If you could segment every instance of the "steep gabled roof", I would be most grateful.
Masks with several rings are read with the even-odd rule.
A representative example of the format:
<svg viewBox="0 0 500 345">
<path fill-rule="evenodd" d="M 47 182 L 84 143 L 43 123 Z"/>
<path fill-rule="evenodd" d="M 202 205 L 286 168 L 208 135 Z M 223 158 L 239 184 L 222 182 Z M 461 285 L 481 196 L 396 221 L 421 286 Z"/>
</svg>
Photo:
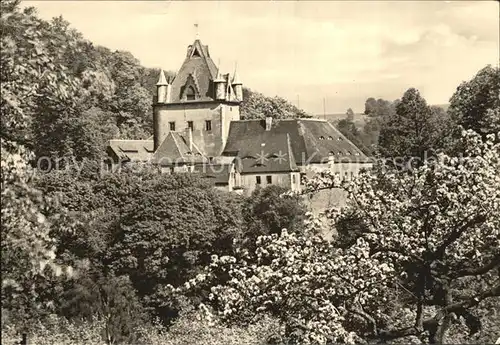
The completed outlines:
<svg viewBox="0 0 500 345">
<path fill-rule="evenodd" d="M 125 160 L 145 162 L 150 160 L 153 154 L 154 147 L 153 140 L 121 140 L 117 139 L 115 140 L 110 140 L 109 143 L 108 148 L 117 158 L 121 160 Z"/>
<path fill-rule="evenodd" d="M 298 171 L 290 143 L 290 136 L 286 133 L 282 133 L 278 134 L 267 131 L 252 131 L 252 135 L 242 136 L 241 138 L 231 137 L 231 130 L 235 135 L 237 131 L 233 124 L 241 121 L 231 122 L 229 139 L 223 154 L 229 155 L 231 153 L 236 155 L 241 173 L 250 173 L 283 172 Z M 242 127 L 236 126 L 240 129 Z"/>
<path fill-rule="evenodd" d="M 260 152 L 255 146 L 265 141 L 265 145 L 269 147 L 286 144 L 295 160 L 294 164 L 305 165 L 312 163 L 327 163 L 329 155 L 333 155 L 335 162 L 357 162 L 362 163 L 371 161 L 355 145 L 346 138 L 330 123 L 324 120 L 308 119 L 288 119 L 284 120 L 274 120 L 271 130 L 265 131 L 265 120 L 244 120 L 231 122 L 227 143 L 224 150 L 225 154 L 235 153 L 239 156 L 245 155 L 247 151 Z"/>
<path fill-rule="evenodd" d="M 179 102 L 183 102 L 182 98 L 183 91 L 189 76 L 191 75 L 196 79 L 195 82 L 199 89 L 200 98 L 196 101 L 206 101 L 213 100 L 212 81 L 217 77 L 217 68 L 209 54 L 208 47 L 201 44 L 200 40 L 196 39 L 193 44 L 189 46 L 186 58 L 183 64 L 172 82 L 172 87 L 171 102 L 175 103 Z"/>
<path fill-rule="evenodd" d="M 154 154 L 152 160 L 155 164 L 166 165 L 170 165 L 174 163 L 199 163 L 209 161 L 198 148 L 193 143 L 191 151 L 190 149 L 188 140 L 184 134 L 179 132 L 169 132 Z"/>
</svg>

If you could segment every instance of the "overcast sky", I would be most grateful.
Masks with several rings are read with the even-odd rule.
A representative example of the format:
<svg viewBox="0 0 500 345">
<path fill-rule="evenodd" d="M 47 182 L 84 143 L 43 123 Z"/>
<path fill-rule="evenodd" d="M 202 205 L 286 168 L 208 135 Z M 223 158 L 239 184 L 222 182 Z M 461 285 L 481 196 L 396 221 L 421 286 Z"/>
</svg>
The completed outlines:
<svg viewBox="0 0 500 345">
<path fill-rule="evenodd" d="M 188 1 L 24 1 L 25 5 L 36 7 L 41 17 L 47 19 L 61 15 L 87 38 L 96 44 L 115 50 L 129 50 L 145 66 L 177 71 L 185 57 L 186 48 L 195 38 L 195 23 L 199 23 L 199 36 L 203 44 L 209 45 L 210 53 L 215 62 L 221 61 L 221 70 L 233 73 L 235 61 L 244 85 L 270 96 L 279 95 L 313 113 L 323 113 L 323 98 L 325 98 L 326 112 L 343 112 L 350 107 L 356 112 L 363 112 L 365 98 L 372 97 L 392 100 L 400 97 L 408 87 L 417 87 L 430 104 L 446 104 L 460 82 L 472 78 L 477 71 L 488 64 L 499 66 L 499 4 L 495 1 L 387 1 L 316 1 L 285 2 L 281 1 Z"/>
</svg>

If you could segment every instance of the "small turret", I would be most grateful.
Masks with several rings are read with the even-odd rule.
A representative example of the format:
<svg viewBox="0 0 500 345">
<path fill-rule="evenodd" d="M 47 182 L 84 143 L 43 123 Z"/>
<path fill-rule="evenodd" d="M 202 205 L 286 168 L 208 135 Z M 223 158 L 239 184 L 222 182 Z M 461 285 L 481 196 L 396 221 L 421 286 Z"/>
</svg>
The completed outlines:
<svg viewBox="0 0 500 345">
<path fill-rule="evenodd" d="M 242 100 L 243 102 L 243 96 L 242 83 L 239 78 L 239 76 L 236 70 L 236 68 L 231 82 L 235 95 L 236 99 L 241 102 Z"/>
<path fill-rule="evenodd" d="M 170 103 L 171 101 L 172 87 L 170 77 L 168 81 L 167 79 L 166 95 L 165 100 L 166 103 Z"/>
<path fill-rule="evenodd" d="M 225 77 L 227 81 L 226 88 L 227 86 L 226 93 L 226 101 L 232 101 L 234 100 L 232 87 L 231 84 L 230 80 L 231 80 L 230 74 L 229 73 L 225 75 Z"/>
<path fill-rule="evenodd" d="M 157 87 L 157 103 L 166 103 L 167 99 L 167 94 L 169 85 L 167 81 L 163 70 L 161 70 L 160 74 L 159 79 L 156 85 Z"/>
<path fill-rule="evenodd" d="M 220 61 L 219 64 L 217 75 L 214 81 L 215 91 L 215 99 L 218 100 L 225 100 L 226 96 L 226 91 L 225 93 L 226 87 L 226 81 L 223 77 L 220 72 Z"/>
</svg>

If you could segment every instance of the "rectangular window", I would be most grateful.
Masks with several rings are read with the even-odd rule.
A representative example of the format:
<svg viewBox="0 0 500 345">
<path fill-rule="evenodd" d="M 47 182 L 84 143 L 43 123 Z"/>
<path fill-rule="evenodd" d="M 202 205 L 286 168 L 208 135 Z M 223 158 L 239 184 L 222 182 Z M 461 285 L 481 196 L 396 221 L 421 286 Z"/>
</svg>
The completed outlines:
<svg viewBox="0 0 500 345">
<path fill-rule="evenodd" d="M 188 124 L 188 128 L 191 130 L 195 129 L 194 128 L 193 121 L 189 121 L 187 122 Z"/>
<path fill-rule="evenodd" d="M 170 131 L 175 131 L 175 122 L 169 122 L 169 125 Z"/>
<path fill-rule="evenodd" d="M 261 177 L 260 176 L 256 176 L 256 184 L 261 184 Z"/>
<path fill-rule="evenodd" d="M 212 125 L 211 120 L 206 120 L 205 123 L 206 131 L 211 131 L 212 129 Z"/>
<path fill-rule="evenodd" d="M 266 180 L 267 184 L 272 184 L 272 176 L 268 176 L 270 175 L 266 176 Z"/>
<path fill-rule="evenodd" d="M 296 184 L 296 175 L 294 174 L 292 174 L 292 184 Z"/>
</svg>

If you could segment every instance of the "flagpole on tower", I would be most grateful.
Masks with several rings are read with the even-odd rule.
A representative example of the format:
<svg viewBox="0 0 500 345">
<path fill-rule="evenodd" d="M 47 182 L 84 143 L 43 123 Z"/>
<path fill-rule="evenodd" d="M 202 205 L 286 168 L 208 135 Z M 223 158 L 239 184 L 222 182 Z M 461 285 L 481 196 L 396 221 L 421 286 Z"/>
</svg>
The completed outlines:
<svg viewBox="0 0 500 345">
<path fill-rule="evenodd" d="M 194 24 L 195 30 L 195 37 L 198 41 L 199 37 L 198 23 L 196 23 Z"/>
</svg>

